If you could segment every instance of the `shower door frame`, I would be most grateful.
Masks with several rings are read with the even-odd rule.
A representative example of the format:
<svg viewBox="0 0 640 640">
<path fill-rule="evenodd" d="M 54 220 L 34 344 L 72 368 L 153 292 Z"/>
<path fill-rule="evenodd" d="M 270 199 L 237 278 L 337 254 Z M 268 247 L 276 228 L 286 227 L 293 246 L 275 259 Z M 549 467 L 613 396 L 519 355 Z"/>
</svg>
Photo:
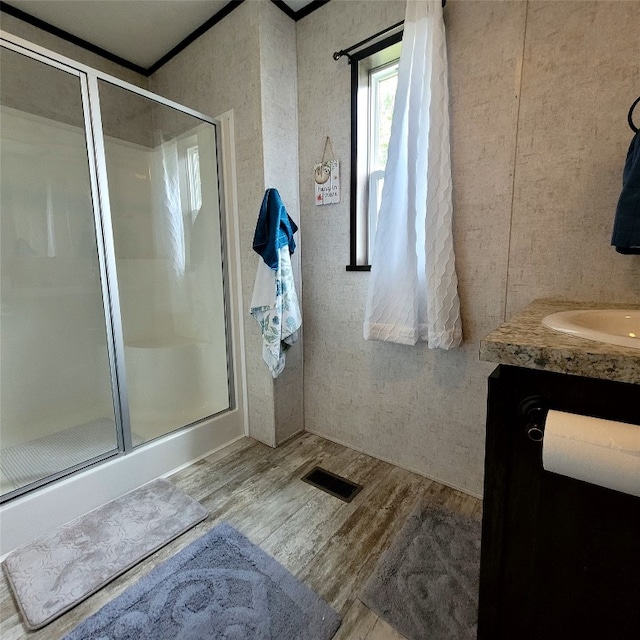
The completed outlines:
<svg viewBox="0 0 640 640">
<path fill-rule="evenodd" d="M 216 143 L 216 155 L 221 246 L 223 292 L 227 363 L 228 398 L 229 406 L 220 412 L 201 418 L 194 423 L 178 426 L 169 433 L 209 419 L 214 416 L 234 409 L 235 401 L 235 393 L 232 344 L 231 339 L 229 292 L 228 276 L 226 212 L 223 185 L 221 123 L 215 119 L 183 106 L 168 99 L 104 73 L 95 70 L 87 75 L 91 121 L 92 146 L 95 153 L 96 173 L 96 193 L 98 197 L 101 216 L 101 230 L 106 249 L 106 274 L 109 283 L 113 282 L 116 286 L 110 287 L 111 323 L 114 339 L 115 365 L 114 370 L 119 387 L 125 391 L 119 393 L 124 448 L 117 453 L 126 454 L 133 450 L 128 387 L 126 380 L 124 341 L 116 265 L 116 261 L 106 160 L 106 152 L 98 81 L 101 80 L 206 122 L 214 127 Z"/>
<path fill-rule="evenodd" d="M 128 82 L 61 55 L 4 31 L 0 30 L 0 46 L 76 76 L 80 81 L 91 194 L 99 264 L 117 442 L 116 449 L 6 494 L 0 506 L 0 523 L 4 538 L 11 525 L 9 516 L 16 504 L 56 489 L 57 485 L 72 483 L 79 476 L 121 460 L 132 459 L 165 441 L 201 427 L 208 427 L 229 417 L 234 424 L 221 427 L 227 442 L 217 443 L 218 438 L 208 438 L 199 433 L 199 441 L 215 443 L 204 455 L 247 435 L 245 370 L 242 352 L 243 332 L 242 314 L 238 310 L 241 303 L 241 287 L 238 257 L 237 222 L 228 218 L 225 199 L 235 196 L 235 184 L 230 183 L 227 174 L 233 179 L 232 158 L 222 156 L 224 148 L 233 150 L 233 139 L 222 140 L 224 135 L 234 135 L 227 124 Z M 228 408 L 186 425 L 176 425 L 175 429 L 134 449 L 132 445 L 124 350 L 124 342 L 108 181 L 98 82 L 100 80 L 196 118 L 214 126 L 215 133 L 220 229 L 229 404 Z M 163 471 L 167 472 L 201 457 L 192 453 L 190 459 Z M 98 498 L 98 503 L 93 499 L 81 513 L 108 500 Z M 158 464 L 150 466 L 157 470 L 146 481 L 158 476 Z M 122 485 L 140 486 L 139 480 Z M 223 163 L 229 167 L 230 171 L 223 171 Z M 60 523 L 70 519 L 57 517 Z M 102 492 L 106 497 L 115 491 Z M 0 551 L 12 548 L 10 543 Z"/>
</svg>

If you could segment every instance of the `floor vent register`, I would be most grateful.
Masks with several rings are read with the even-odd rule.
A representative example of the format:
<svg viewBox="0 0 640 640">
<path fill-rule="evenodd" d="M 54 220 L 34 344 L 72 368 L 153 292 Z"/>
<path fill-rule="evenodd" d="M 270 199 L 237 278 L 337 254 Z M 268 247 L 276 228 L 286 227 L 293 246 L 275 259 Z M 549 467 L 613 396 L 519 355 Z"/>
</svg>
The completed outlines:
<svg viewBox="0 0 640 640">
<path fill-rule="evenodd" d="M 358 493 L 362 490 L 362 486 L 352 482 L 347 479 L 316 466 L 308 473 L 302 477 L 303 481 L 324 491 L 329 494 L 346 502 L 351 502 Z"/>
</svg>

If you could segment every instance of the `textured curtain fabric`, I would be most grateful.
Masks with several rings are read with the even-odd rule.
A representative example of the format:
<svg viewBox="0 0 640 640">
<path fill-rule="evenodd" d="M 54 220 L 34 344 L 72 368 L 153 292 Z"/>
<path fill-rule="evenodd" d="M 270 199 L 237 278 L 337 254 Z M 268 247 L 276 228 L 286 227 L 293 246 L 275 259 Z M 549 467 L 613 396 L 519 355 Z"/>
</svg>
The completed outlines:
<svg viewBox="0 0 640 640">
<path fill-rule="evenodd" d="M 369 340 L 380 340 L 412 345 L 420 340 L 427 341 L 429 347 L 447 349 L 458 346 L 462 340 L 462 333 L 452 237 L 452 196 L 450 154 L 446 41 L 441 0 L 408 0 L 388 156 L 378 222 L 371 260 L 372 265 L 364 324 L 364 337 Z"/>
<path fill-rule="evenodd" d="M 156 235 L 156 248 L 162 257 L 166 258 L 171 267 L 174 277 L 181 279 L 185 275 L 186 263 L 185 234 L 181 198 L 179 176 L 179 154 L 176 140 L 171 140 L 161 144 L 154 152 L 152 170 L 152 187 L 155 207 L 154 216 L 154 227 Z"/>
</svg>

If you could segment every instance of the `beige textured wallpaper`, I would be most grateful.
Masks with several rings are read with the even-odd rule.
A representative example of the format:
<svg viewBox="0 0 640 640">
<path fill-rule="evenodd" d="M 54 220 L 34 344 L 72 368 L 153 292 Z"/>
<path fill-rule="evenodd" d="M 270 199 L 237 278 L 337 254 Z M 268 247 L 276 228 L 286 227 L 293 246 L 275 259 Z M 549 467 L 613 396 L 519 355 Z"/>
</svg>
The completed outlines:
<svg viewBox="0 0 640 640">
<path fill-rule="evenodd" d="M 613 216 L 620 191 L 623 163 L 633 134 L 627 123 L 627 113 L 634 99 L 640 95 L 640 1 L 616 2 L 530 2 L 528 7 L 515 169 L 515 186 L 508 280 L 508 315 L 513 314 L 534 298 L 551 295 L 568 299 L 616 302 L 640 302 L 640 256 L 620 256 L 610 245 Z"/>
<path fill-rule="evenodd" d="M 262 3 L 260 25 L 260 50 L 262 125 L 265 187 L 277 188 L 290 215 L 299 226 L 298 139 L 296 24 L 271 2 Z M 298 343 L 287 352 L 286 368 L 274 382 L 275 441 L 278 445 L 304 428 L 303 403 L 303 343 L 301 330 Z M 302 230 L 294 236 L 299 249 L 291 256 L 297 295 L 302 305 L 301 254 Z"/>
<path fill-rule="evenodd" d="M 510 315 L 540 296 L 625 302 L 640 300 L 640 257 L 619 255 L 608 245 L 622 169 L 631 132 L 626 123 L 626 111 L 639 92 L 640 2 L 450 1 L 446 8 L 451 98 L 455 246 L 465 341 L 461 350 L 434 353 L 423 345 L 412 347 L 363 341 L 361 329 L 369 274 L 345 272 L 349 243 L 349 67 L 344 59 L 334 63 L 330 54 L 404 18 L 404 0 L 333 0 L 298 23 L 298 58 L 301 216 L 304 235 L 305 423 L 309 430 L 475 494 L 482 492 L 486 380 L 494 365 L 478 362 L 478 341 Z M 328 134 L 342 163 L 342 203 L 318 208 L 313 205 L 310 174 Z"/>
</svg>

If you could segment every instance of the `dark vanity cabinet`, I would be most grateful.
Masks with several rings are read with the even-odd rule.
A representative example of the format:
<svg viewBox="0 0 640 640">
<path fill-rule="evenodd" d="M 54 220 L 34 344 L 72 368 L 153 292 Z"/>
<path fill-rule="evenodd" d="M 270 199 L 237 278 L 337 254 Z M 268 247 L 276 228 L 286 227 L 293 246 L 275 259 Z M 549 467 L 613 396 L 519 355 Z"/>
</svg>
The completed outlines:
<svg viewBox="0 0 640 640">
<path fill-rule="evenodd" d="M 544 422 L 544 409 L 552 409 L 640 425 L 640 385 L 610 381 L 505 365 L 500 365 L 489 378 L 478 639 L 486 640 L 640 640 L 640 498 L 545 471 L 542 467 L 542 443 L 534 440 L 528 432 L 531 422 Z"/>
</svg>

